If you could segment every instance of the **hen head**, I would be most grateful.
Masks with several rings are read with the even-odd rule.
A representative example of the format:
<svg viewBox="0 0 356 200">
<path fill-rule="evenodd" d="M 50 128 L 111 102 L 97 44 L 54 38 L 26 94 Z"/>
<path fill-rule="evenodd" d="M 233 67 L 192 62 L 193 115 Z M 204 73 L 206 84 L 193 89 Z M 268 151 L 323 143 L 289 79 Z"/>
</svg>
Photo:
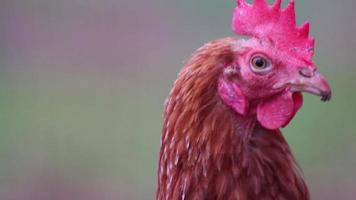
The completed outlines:
<svg viewBox="0 0 356 200">
<path fill-rule="evenodd" d="M 303 101 L 301 92 L 306 92 L 321 96 L 322 101 L 328 101 L 331 97 L 331 90 L 326 80 L 318 71 L 316 66 L 312 60 L 314 45 L 314 39 L 309 37 L 309 23 L 306 23 L 300 27 L 296 27 L 294 7 L 294 1 L 291 0 L 286 8 L 282 10 L 280 9 L 281 0 L 276 0 L 275 5 L 270 5 L 264 0 L 255 0 L 253 4 L 249 4 L 244 0 L 238 0 L 238 5 L 234 13 L 232 27 L 235 33 L 250 37 L 250 39 L 241 39 L 234 46 L 234 60 L 231 65 L 225 67 L 224 72 L 219 81 L 218 92 L 224 103 L 230 106 L 238 113 L 242 115 L 256 115 L 257 119 L 264 128 L 271 129 L 277 129 L 286 126 L 301 106 Z"/>
</svg>

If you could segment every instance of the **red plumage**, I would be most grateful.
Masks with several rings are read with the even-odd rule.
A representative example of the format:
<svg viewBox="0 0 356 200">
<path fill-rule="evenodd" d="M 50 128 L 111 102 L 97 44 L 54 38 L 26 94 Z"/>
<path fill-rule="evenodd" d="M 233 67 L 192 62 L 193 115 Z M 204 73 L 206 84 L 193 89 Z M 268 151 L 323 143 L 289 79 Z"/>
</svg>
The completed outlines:
<svg viewBox="0 0 356 200">
<path fill-rule="evenodd" d="M 289 49 L 281 49 L 272 38 L 261 38 L 251 35 L 252 39 L 246 40 L 230 38 L 221 39 L 207 43 L 195 53 L 182 69 L 166 101 L 165 106 L 158 174 L 158 185 L 156 199 L 161 200 L 192 199 L 197 200 L 203 199 L 242 200 L 258 199 L 269 200 L 309 200 L 309 193 L 299 168 L 279 128 L 288 124 L 302 104 L 302 97 L 300 92 L 306 91 L 322 96 L 324 100 L 329 100 L 331 96 L 330 88 L 324 78 L 315 71 L 316 67 L 311 61 L 303 59 L 295 54 L 290 54 Z M 262 0 L 255 0 L 260 4 Z"/>
</svg>

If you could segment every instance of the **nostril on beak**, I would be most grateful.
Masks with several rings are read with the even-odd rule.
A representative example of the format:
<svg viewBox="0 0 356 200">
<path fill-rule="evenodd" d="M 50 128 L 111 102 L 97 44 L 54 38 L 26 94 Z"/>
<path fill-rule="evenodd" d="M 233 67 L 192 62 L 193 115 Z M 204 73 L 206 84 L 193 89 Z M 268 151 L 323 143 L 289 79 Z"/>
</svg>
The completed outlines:
<svg viewBox="0 0 356 200">
<path fill-rule="evenodd" d="M 306 78 L 310 78 L 314 76 L 314 72 L 307 68 L 304 68 L 300 70 L 299 73 L 300 75 Z"/>
</svg>

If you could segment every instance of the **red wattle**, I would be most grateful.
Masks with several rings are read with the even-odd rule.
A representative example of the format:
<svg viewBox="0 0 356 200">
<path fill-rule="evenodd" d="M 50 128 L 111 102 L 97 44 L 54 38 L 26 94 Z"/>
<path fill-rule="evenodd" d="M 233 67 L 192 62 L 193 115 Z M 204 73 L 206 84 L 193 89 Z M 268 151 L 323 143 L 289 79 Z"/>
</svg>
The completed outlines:
<svg viewBox="0 0 356 200">
<path fill-rule="evenodd" d="M 286 91 L 265 101 L 260 103 L 257 108 L 257 118 L 261 125 L 265 128 L 273 130 L 278 129 L 287 125 L 291 120 L 302 105 L 303 100 L 301 93 L 294 93 Z"/>
</svg>

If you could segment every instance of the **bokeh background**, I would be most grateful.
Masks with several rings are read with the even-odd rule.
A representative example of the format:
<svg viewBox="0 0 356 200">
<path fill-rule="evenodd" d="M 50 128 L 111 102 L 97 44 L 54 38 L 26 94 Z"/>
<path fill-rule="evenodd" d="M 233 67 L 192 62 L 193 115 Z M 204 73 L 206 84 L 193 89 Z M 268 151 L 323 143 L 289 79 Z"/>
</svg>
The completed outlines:
<svg viewBox="0 0 356 200">
<path fill-rule="evenodd" d="M 145 1 L 111 0 L 1 0 L 0 7 L 0 200 L 145 200 L 154 198 L 158 152 L 160 143 L 161 116 L 164 100 L 180 68 L 193 51 L 209 40 L 233 35 L 230 28 L 231 14 L 236 2 L 232 0 L 155 0 Z M 299 24 L 308 18 L 311 22 L 311 30 L 317 41 L 315 61 L 319 64 L 320 71 L 328 77 L 334 93 L 333 100 L 326 104 L 320 102 L 318 98 L 306 95 L 305 104 L 292 123 L 283 131 L 304 171 L 313 199 L 321 200 L 334 199 L 352 200 L 356 198 L 356 55 L 356 11 L 356 0 L 297 0 L 296 6 Z"/>
</svg>

